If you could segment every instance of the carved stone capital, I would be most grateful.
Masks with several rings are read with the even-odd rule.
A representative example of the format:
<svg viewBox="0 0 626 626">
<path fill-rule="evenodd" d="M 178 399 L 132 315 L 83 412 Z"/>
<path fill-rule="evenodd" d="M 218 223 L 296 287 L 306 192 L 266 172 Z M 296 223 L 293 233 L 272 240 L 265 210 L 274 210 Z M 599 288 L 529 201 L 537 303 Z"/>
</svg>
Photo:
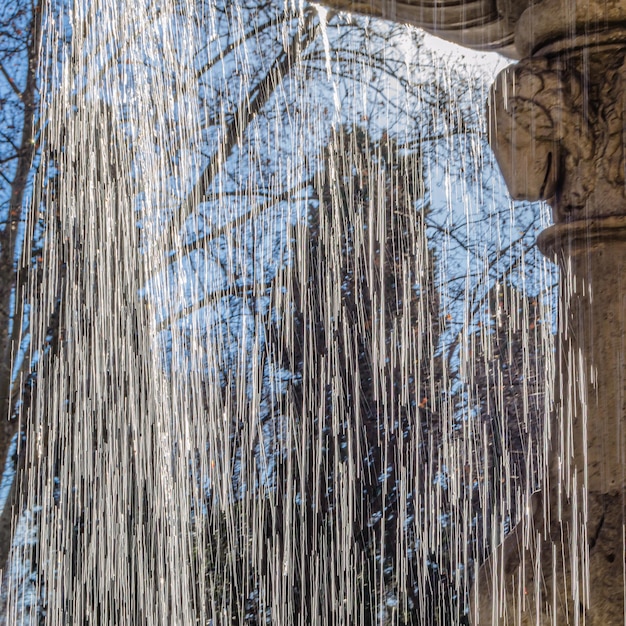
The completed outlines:
<svg viewBox="0 0 626 626">
<path fill-rule="evenodd" d="M 512 195 L 515 199 L 546 200 L 553 206 L 555 223 L 626 214 L 626 190 L 624 182 L 624 170 L 626 90 L 626 37 L 621 44 L 609 43 L 602 46 L 576 48 L 551 55 L 528 58 L 504 70 L 498 77 L 491 91 L 490 102 L 490 142 Z"/>
<path fill-rule="evenodd" d="M 518 21 L 516 39 L 517 48 L 532 56 L 501 72 L 490 94 L 490 142 L 513 198 L 546 201 L 552 206 L 555 224 L 539 235 L 539 249 L 561 266 L 557 380 L 549 446 L 549 470 L 541 493 L 533 496 L 528 514 L 480 569 L 474 595 L 473 626 L 581 624 L 592 626 L 623 623 L 624 610 L 623 529 L 626 494 L 626 366 L 623 359 L 626 336 L 626 29 L 626 3 L 622 0 L 542 0 L 528 9 Z"/>
<path fill-rule="evenodd" d="M 589 46 L 623 42 L 619 32 L 626 23 L 626 4 L 621 0 L 529 0 L 524 11 L 516 22 L 515 31 L 515 43 L 518 54 L 522 57 L 535 56 L 560 46 L 570 50 L 580 46 Z"/>
</svg>

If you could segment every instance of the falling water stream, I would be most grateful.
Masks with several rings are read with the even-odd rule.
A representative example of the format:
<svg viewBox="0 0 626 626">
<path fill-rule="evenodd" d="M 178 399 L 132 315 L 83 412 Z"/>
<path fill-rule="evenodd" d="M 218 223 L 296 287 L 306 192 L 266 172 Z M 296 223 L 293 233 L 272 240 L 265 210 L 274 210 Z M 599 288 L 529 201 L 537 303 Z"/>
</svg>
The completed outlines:
<svg viewBox="0 0 626 626">
<path fill-rule="evenodd" d="M 555 268 L 537 253 L 533 242 L 548 220 L 545 206 L 511 204 L 486 145 L 484 107 L 492 77 L 505 61 L 441 48 L 413 28 L 339 14 L 295 2 L 51 0 L 44 4 L 40 72 L 41 141 L 22 258 L 29 277 L 18 297 L 31 311 L 24 329 L 28 358 L 38 373 L 31 402 L 19 409 L 25 435 L 19 522 L 4 588 L 5 624 L 381 624 L 463 624 L 478 567 L 524 515 L 527 499 L 543 481 L 554 364 Z"/>
</svg>

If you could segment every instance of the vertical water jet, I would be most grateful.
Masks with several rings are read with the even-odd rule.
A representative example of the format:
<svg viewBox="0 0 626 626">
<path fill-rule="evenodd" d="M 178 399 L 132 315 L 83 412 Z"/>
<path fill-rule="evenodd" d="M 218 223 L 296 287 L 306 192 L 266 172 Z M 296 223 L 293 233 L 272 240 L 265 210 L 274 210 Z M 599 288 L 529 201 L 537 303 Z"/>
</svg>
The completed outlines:
<svg viewBox="0 0 626 626">
<path fill-rule="evenodd" d="M 540 400 L 520 418 L 516 400 L 527 409 L 542 360 L 528 364 L 537 351 L 539 314 L 516 271 L 529 257 L 501 258 L 487 232 L 493 228 L 512 250 L 518 242 L 498 220 L 479 220 L 468 185 L 441 193 L 456 166 L 473 175 L 484 165 L 479 128 L 453 153 L 454 133 L 468 125 L 467 110 L 440 99 L 449 89 L 474 89 L 482 102 L 481 81 L 460 83 L 455 67 L 440 67 L 440 77 L 420 73 L 432 60 L 415 51 L 423 36 L 386 25 L 331 15 L 321 22 L 315 8 L 286 3 L 178 2 L 158 4 L 104 2 L 48 3 L 43 42 L 51 78 L 43 90 L 45 160 L 34 203 L 46 222 L 43 269 L 29 281 L 28 301 L 33 303 L 33 351 L 53 335 L 55 346 L 41 352 L 33 406 L 25 409 L 28 489 L 22 521 L 37 532 L 40 541 L 16 546 L 13 564 L 32 563 L 36 600 L 28 604 L 9 586 L 6 620 L 16 623 L 45 614 L 49 623 L 314 623 L 457 624 L 463 617 L 471 567 L 520 516 L 520 484 L 535 485 L 535 473 L 522 459 L 533 459 Z M 429 154 L 437 138 L 443 135 L 448 161 L 439 181 L 427 171 L 440 166 Z M 460 240 L 461 253 L 440 252 L 425 239 L 430 229 L 448 246 Z M 430 205 L 455 209 L 441 222 Z M 448 25 L 462 35 L 457 7 Z M 420 115 L 423 127 L 407 123 Z"/>
</svg>

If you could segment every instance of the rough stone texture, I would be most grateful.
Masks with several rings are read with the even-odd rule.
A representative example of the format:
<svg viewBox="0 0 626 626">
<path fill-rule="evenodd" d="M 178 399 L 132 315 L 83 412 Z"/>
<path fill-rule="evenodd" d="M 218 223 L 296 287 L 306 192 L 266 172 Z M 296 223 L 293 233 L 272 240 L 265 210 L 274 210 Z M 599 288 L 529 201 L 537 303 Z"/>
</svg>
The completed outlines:
<svg viewBox="0 0 626 626">
<path fill-rule="evenodd" d="M 626 45 L 617 46 L 611 39 L 606 45 L 560 52 L 557 56 L 529 58 L 501 73 L 493 87 L 490 102 L 490 140 L 512 196 L 519 199 L 545 199 L 553 206 L 555 226 L 544 232 L 538 240 L 543 252 L 560 264 L 562 270 L 559 367 L 563 380 L 558 392 L 556 432 L 564 431 L 563 440 L 554 452 L 559 458 L 562 481 L 574 479 L 592 493 L 617 493 L 626 488 L 626 432 L 623 423 L 626 412 L 626 194 L 625 175 Z"/>
<path fill-rule="evenodd" d="M 606 44 L 612 41 L 617 43 L 624 42 L 624 28 L 626 24 L 626 3 L 622 0 L 539 0 L 528 2 L 529 6 L 516 22 L 515 41 L 518 53 L 522 57 L 543 53 L 555 45 L 566 50 L 571 50 L 582 45 L 590 46 L 600 42 Z"/>
<path fill-rule="evenodd" d="M 626 487 L 626 430 L 623 425 L 626 412 L 626 222 L 626 215 L 558 224 L 543 232 L 538 243 L 544 253 L 559 263 L 562 271 L 559 340 L 560 377 L 557 381 L 557 403 L 554 410 L 550 446 L 550 470 L 545 490 L 532 495 L 527 516 L 513 531 L 481 567 L 474 590 L 472 624 L 484 626 L 624 625 L 624 518 Z"/>
<path fill-rule="evenodd" d="M 541 234 L 538 243 L 542 251 L 561 266 L 559 341 L 560 371 L 561 377 L 555 410 L 556 422 L 553 427 L 553 464 L 560 472 L 554 479 L 556 484 L 577 483 L 593 493 L 614 494 L 626 491 L 626 369 L 626 215 L 589 219 L 554 225 Z M 562 430 L 565 434 L 561 441 L 556 438 Z"/>
<path fill-rule="evenodd" d="M 531 500 L 528 518 L 518 525 L 481 568 L 475 589 L 472 610 L 472 624 L 483 626 L 560 626 L 577 624 L 588 626 L 621 626 L 624 622 L 623 556 L 623 515 L 624 499 L 622 495 L 589 494 L 586 499 L 586 507 L 579 503 L 564 504 L 558 520 L 553 513 L 545 514 L 541 493 L 536 493 Z M 586 570 L 593 572 L 588 580 Z M 558 500 L 558 494 L 552 496 Z"/>
<path fill-rule="evenodd" d="M 499 75 L 492 89 L 490 113 L 490 134 L 491 144 L 512 196 L 517 199 L 546 200 L 553 206 L 555 223 L 623 214 L 625 209 L 626 191 L 624 184 L 624 112 L 626 108 L 626 46 L 610 43 L 600 48 L 576 50 L 556 57 L 532 57 L 508 68 Z"/>
<path fill-rule="evenodd" d="M 561 266 L 558 367 L 550 445 L 550 470 L 543 492 L 533 496 L 528 514 L 480 569 L 474 592 L 473 626 L 510 625 L 624 625 L 625 561 L 624 520 L 626 485 L 626 212 L 625 154 L 626 70 L 626 33 L 617 22 L 626 23 L 626 2 L 544 0 L 526 11 L 517 23 L 516 43 L 519 49 L 534 55 L 507 69 L 497 78 L 490 97 L 490 140 L 512 196 L 518 199 L 545 200 L 552 205 L 555 225 L 543 232 L 537 241 L 541 250 Z"/>
<path fill-rule="evenodd" d="M 412 24 L 420 27 L 440 37 L 471 48 L 499 51 L 514 58 L 518 56 L 513 44 L 515 24 L 523 11 L 530 4 L 531 0 L 372 0 L 322 0 L 323 4 L 336 9 L 361 14 Z"/>
<path fill-rule="evenodd" d="M 615 29 L 614 40 L 621 40 L 626 21 L 626 3 L 621 0 L 376 0 L 322 0 L 322 4 L 337 9 L 416 25 L 440 37 L 471 48 L 487 50 L 497 50 L 513 58 L 520 58 L 535 54 L 545 46 L 567 37 L 570 41 L 578 37 L 593 38 L 596 33 L 601 33 L 606 41 L 607 30 Z"/>
</svg>

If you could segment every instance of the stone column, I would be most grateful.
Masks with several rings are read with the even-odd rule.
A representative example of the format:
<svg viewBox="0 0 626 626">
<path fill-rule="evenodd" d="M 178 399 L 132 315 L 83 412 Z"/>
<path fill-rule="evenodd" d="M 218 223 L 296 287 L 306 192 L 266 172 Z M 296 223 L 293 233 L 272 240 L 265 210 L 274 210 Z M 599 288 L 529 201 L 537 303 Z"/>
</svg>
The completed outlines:
<svg viewBox="0 0 626 626">
<path fill-rule="evenodd" d="M 531 496 L 526 517 L 480 569 L 473 596 L 472 625 L 608 626 L 625 624 L 626 418 L 626 126 L 626 0 L 544 0 L 528 8 L 517 23 L 516 46 L 526 58 L 501 73 L 493 87 L 490 104 L 490 141 L 514 199 L 547 200 L 553 209 L 554 225 L 540 235 L 538 244 L 542 252 L 559 264 L 561 273 L 556 398 L 549 438 L 549 469 L 543 490 Z"/>
</svg>

